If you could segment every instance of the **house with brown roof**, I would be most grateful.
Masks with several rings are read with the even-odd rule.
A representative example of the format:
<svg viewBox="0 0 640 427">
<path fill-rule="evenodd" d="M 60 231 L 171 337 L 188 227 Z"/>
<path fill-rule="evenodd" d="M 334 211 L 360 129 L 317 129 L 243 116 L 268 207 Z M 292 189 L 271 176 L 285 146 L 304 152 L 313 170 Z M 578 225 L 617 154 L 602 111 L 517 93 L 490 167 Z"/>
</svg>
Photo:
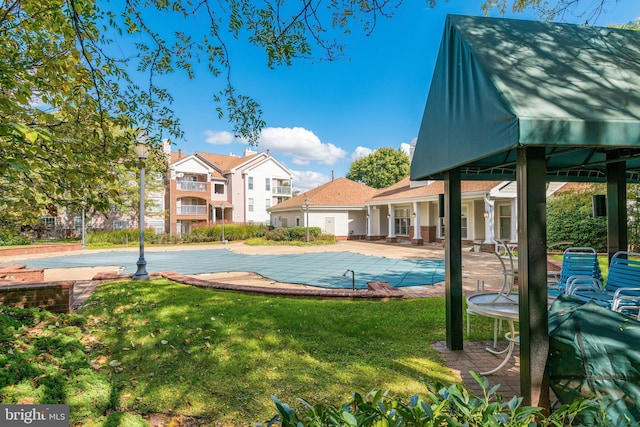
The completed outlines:
<svg viewBox="0 0 640 427">
<path fill-rule="evenodd" d="M 181 151 L 167 153 L 169 158 L 169 167 L 165 197 L 167 215 L 166 232 L 173 234 L 188 233 L 194 225 L 209 225 L 224 220 L 237 223 L 269 224 L 270 216 L 267 209 L 290 198 L 292 194 L 291 181 L 294 175 L 267 152 L 259 153 L 246 149 L 242 156 L 197 152 L 191 155 L 185 155 Z"/>
<path fill-rule="evenodd" d="M 444 226 L 441 211 L 441 194 L 444 194 L 444 181 L 432 181 L 425 183 L 413 183 L 407 177 L 399 182 L 387 188 L 379 190 L 366 204 L 370 239 L 385 239 L 390 242 L 401 240 L 408 240 L 417 245 L 439 241 L 444 238 Z M 485 197 L 500 186 L 500 182 L 492 181 L 466 181 L 461 184 L 463 202 L 462 209 L 462 235 L 464 240 L 472 241 L 485 240 L 486 232 L 484 213 L 488 212 L 485 206 Z M 501 197 L 498 207 L 510 217 L 510 212 L 515 210 L 513 199 Z M 515 235 L 507 218 L 504 217 L 502 237 L 509 240 Z"/>
<path fill-rule="evenodd" d="M 389 242 L 406 241 L 416 245 L 442 241 L 444 237 L 443 209 L 444 181 L 411 182 L 408 177 L 387 188 L 377 190 L 345 178 L 339 178 L 271 208 L 272 224 L 277 227 L 312 226 L 320 227 L 324 232 L 334 234 L 339 239 L 385 240 Z M 510 181 L 463 181 L 461 185 L 462 199 L 461 215 L 462 237 L 465 242 L 492 245 L 496 239 L 512 242 L 517 242 L 516 193 L 515 183 Z M 565 183 L 550 183 L 547 192 L 548 196 L 559 190 Z"/>
<path fill-rule="evenodd" d="M 271 215 L 271 224 L 277 227 L 292 227 L 301 226 L 320 227 L 324 233 L 334 234 L 338 239 L 364 239 L 367 235 L 367 223 L 365 202 L 373 196 L 378 190 L 345 178 L 338 178 L 328 183 L 308 191 L 272 207 L 268 210 Z"/>
</svg>

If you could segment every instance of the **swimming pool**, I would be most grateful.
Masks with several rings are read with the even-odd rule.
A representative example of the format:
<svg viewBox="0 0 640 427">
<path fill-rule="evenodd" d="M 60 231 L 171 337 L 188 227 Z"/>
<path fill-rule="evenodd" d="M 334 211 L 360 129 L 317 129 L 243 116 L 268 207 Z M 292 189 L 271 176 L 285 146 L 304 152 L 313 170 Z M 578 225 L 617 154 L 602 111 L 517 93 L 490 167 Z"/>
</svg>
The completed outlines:
<svg viewBox="0 0 640 427">
<path fill-rule="evenodd" d="M 424 259 L 402 259 L 373 256 L 345 251 L 339 251 L 278 255 L 250 255 L 237 253 L 227 249 L 195 249 L 176 251 L 154 251 L 145 253 L 148 273 L 174 271 L 183 274 L 197 274 L 239 271 L 253 272 L 278 282 L 308 285 L 333 289 L 346 289 L 352 287 L 352 274 L 346 270 L 352 270 L 356 289 L 366 289 L 368 282 L 385 281 L 396 287 L 428 285 L 445 280 L 444 260 Z M 66 268 L 108 265 L 125 267 L 124 274 L 134 273 L 136 269 L 137 254 L 129 251 L 111 251 L 49 257 L 13 262 L 24 264 L 29 268 Z"/>
</svg>

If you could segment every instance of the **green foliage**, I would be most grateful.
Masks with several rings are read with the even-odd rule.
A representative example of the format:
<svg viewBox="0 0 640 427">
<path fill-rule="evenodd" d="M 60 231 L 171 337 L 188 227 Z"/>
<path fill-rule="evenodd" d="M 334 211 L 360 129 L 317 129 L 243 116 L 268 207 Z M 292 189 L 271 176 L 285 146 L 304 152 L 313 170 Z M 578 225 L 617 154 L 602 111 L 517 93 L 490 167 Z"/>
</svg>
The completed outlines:
<svg viewBox="0 0 640 427">
<path fill-rule="evenodd" d="M 565 192 L 555 195 L 547 200 L 547 242 L 572 241 L 572 246 L 587 247 L 593 247 L 599 252 L 606 252 L 607 242 L 606 229 L 606 218 L 594 218 L 592 214 L 592 200 L 593 190 L 579 190 Z"/>
<path fill-rule="evenodd" d="M 351 163 L 346 178 L 359 182 L 374 188 L 384 188 L 394 184 L 409 175 L 410 163 L 409 157 L 402 150 L 384 147 L 375 151 L 369 155 L 356 160 Z"/>
<path fill-rule="evenodd" d="M 216 225 L 214 226 L 197 226 L 192 229 L 190 233 L 179 235 L 157 234 L 154 229 L 145 229 L 145 243 L 154 244 L 171 244 L 190 243 L 219 242 L 222 238 L 222 225 Z M 125 229 L 114 231 L 94 231 L 86 234 L 86 242 L 93 247 L 98 247 L 110 245 L 126 245 L 139 242 L 139 229 Z M 264 225 L 257 225 L 229 224 L 224 227 L 226 241 L 237 241 L 264 236 L 268 228 Z"/>
<path fill-rule="evenodd" d="M 249 239 L 251 238 L 264 236 L 267 231 L 267 226 L 263 225 L 226 224 L 224 228 L 224 239 L 230 241 L 236 241 Z M 192 242 L 203 242 L 222 241 L 222 228 L 221 224 L 213 226 L 194 226 L 191 231 L 185 238 Z"/>
<path fill-rule="evenodd" d="M 9 233 L 7 234 L 0 234 L 0 246 L 17 246 L 28 245 L 32 242 L 23 235 Z"/>
<path fill-rule="evenodd" d="M 0 32 L 3 42 L 0 46 L 0 55 L 6 60 L 0 70 L 0 190 L 3 196 L 0 205 L 0 229 L 34 222 L 44 211 L 54 216 L 57 207 L 71 207 L 78 211 L 82 203 L 95 211 L 106 211 L 111 203 L 121 197 L 120 178 L 124 172 L 138 166 L 133 150 L 137 126 L 149 131 L 157 145 L 160 129 L 176 136 L 175 122 L 169 111 L 155 108 L 163 98 L 137 86 L 127 76 L 121 64 L 105 55 L 104 47 L 108 42 L 103 38 L 101 22 L 105 16 L 96 3 L 90 0 L 63 2 L 56 0 L 19 0 L 14 2 L 4 2 L 0 8 Z"/>
<path fill-rule="evenodd" d="M 267 232 L 264 237 L 267 240 L 279 242 L 302 241 L 306 241 L 307 231 L 307 227 L 279 227 Z M 322 236 L 322 231 L 320 227 L 308 227 L 309 239 L 311 241 L 319 240 Z"/>
<path fill-rule="evenodd" d="M 391 426 L 399 427 L 420 426 L 424 427 L 449 426 L 481 427 L 486 426 L 505 426 L 514 427 L 575 425 L 576 420 L 589 419 L 589 425 L 612 426 L 618 425 L 607 418 L 605 408 L 596 400 L 578 399 L 570 405 L 563 405 L 549 416 L 544 416 L 540 407 L 522 406 L 522 398 L 515 396 L 506 402 L 498 392 L 499 385 L 491 387 L 485 377 L 481 378 L 472 372 L 475 379 L 482 386 L 483 396 L 475 396 L 464 387 L 458 384 L 442 387 L 437 390 L 430 390 L 426 398 L 414 395 L 407 399 L 393 397 L 387 392 L 375 390 L 364 396 L 355 392 L 350 401 L 341 405 L 331 405 L 320 402 L 313 404 L 301 398 L 302 409 L 297 411 L 277 398 L 272 397 L 278 413 L 265 424 L 253 423 L 256 427 L 270 426 L 291 427 L 324 427 L 339 426 L 368 427 Z"/>
<path fill-rule="evenodd" d="M 627 206 L 628 228 L 628 243 L 632 250 L 637 252 L 640 248 L 640 184 L 627 184 Z"/>
</svg>

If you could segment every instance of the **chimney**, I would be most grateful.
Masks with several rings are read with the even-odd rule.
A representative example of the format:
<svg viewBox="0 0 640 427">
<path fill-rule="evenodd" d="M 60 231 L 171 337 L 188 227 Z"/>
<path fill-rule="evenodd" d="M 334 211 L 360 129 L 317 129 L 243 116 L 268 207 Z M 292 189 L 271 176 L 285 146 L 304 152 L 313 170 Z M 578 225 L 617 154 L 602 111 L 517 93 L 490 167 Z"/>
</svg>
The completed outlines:
<svg viewBox="0 0 640 427">
<path fill-rule="evenodd" d="M 180 148 L 178 150 L 178 159 L 179 161 L 182 157 L 182 152 Z"/>
<path fill-rule="evenodd" d="M 331 181 L 334 181 L 334 170 L 332 170 L 331 173 Z"/>
</svg>

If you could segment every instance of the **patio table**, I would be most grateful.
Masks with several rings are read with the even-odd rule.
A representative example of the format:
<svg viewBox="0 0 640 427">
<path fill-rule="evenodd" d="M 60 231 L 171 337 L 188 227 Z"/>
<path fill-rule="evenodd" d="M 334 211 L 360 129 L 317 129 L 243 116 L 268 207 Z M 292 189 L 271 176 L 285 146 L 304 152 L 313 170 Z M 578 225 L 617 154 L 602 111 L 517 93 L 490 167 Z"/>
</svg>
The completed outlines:
<svg viewBox="0 0 640 427">
<path fill-rule="evenodd" d="M 475 315 L 487 317 L 499 320 L 503 320 L 507 322 L 509 329 L 505 336 L 508 342 L 507 347 L 503 350 L 497 351 L 488 347 L 485 349 L 493 354 L 499 355 L 506 354 L 501 363 L 495 368 L 485 372 L 481 372 L 480 375 L 490 375 L 495 373 L 502 369 L 508 362 L 512 355 L 515 346 L 518 342 L 518 338 L 514 323 L 519 320 L 519 304 L 518 295 L 510 294 L 486 292 L 488 293 L 477 293 L 467 297 L 467 311 Z"/>
</svg>

